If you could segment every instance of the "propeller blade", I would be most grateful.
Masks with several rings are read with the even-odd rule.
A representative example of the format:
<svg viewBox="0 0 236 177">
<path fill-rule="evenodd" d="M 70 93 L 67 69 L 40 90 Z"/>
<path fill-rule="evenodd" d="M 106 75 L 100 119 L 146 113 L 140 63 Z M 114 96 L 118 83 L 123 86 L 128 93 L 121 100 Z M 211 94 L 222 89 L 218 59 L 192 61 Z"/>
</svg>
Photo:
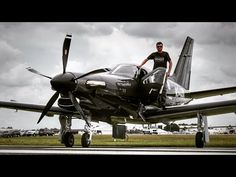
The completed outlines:
<svg viewBox="0 0 236 177">
<path fill-rule="evenodd" d="M 110 71 L 110 69 L 108 68 L 101 68 L 103 69 L 99 69 L 92 71 L 91 71 L 80 76 L 74 79 L 75 80 L 79 79 L 88 75 L 93 74 L 104 72 Z"/>
<path fill-rule="evenodd" d="M 47 113 L 50 109 L 57 99 L 59 95 L 59 92 L 56 92 L 50 99 L 44 109 L 37 123 L 38 124 Z"/>
<path fill-rule="evenodd" d="M 43 76 L 47 78 L 52 79 L 51 77 L 47 76 L 42 74 L 36 70 L 30 67 L 26 68 L 27 70 L 33 73 Z"/>
<path fill-rule="evenodd" d="M 93 72 L 90 72 L 86 73 L 74 79 L 75 80 L 79 79 L 86 76 L 91 74 Z"/>
<path fill-rule="evenodd" d="M 88 126 L 90 126 L 90 124 L 87 119 L 86 116 L 85 116 L 83 111 L 76 99 L 74 95 L 70 92 L 69 91 L 69 96 L 76 109 L 80 114 L 85 121 Z"/>
<path fill-rule="evenodd" d="M 69 51 L 71 40 L 72 35 L 69 35 L 67 34 L 64 41 L 63 46 L 62 56 L 63 64 L 63 73 L 67 72 L 66 71 L 66 68 L 68 59 Z"/>
</svg>

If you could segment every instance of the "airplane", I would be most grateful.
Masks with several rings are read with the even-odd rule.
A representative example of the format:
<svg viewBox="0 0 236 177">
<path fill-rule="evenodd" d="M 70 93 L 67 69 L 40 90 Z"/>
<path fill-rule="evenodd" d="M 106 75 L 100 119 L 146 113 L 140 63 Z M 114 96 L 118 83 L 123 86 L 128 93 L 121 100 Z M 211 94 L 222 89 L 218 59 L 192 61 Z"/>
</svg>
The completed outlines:
<svg viewBox="0 0 236 177">
<path fill-rule="evenodd" d="M 201 148 L 209 141 L 209 136 L 207 118 L 209 116 L 220 114 L 231 113 L 236 111 L 236 100 L 232 100 L 216 102 L 187 105 L 191 100 L 213 96 L 227 94 L 236 92 L 236 87 L 221 88 L 209 90 L 195 91 L 193 92 L 189 91 L 190 84 L 191 68 L 194 39 L 188 36 L 185 41 L 183 47 L 173 74 L 167 78 L 165 68 L 160 67 L 150 72 L 143 68 L 139 68 L 134 64 L 127 64 L 125 63 L 119 64 L 112 69 L 108 68 L 101 68 L 85 73 L 77 73 L 66 71 L 69 52 L 72 36 L 71 34 L 67 34 L 64 40 L 62 55 L 63 72 L 53 77 L 45 75 L 30 67 L 26 69 L 33 73 L 44 77 L 50 79 L 51 87 L 55 92 L 46 105 L 28 104 L 24 103 L 0 101 L 0 107 L 5 108 L 28 111 L 37 112 L 41 113 L 37 124 L 46 116 L 50 116 L 59 115 L 60 129 L 60 141 L 67 147 L 73 147 L 74 143 L 74 136 L 71 130 L 72 118 L 81 119 L 85 121 L 84 132 L 81 138 L 81 143 L 82 147 L 90 147 L 92 140 L 92 122 L 105 122 L 113 125 L 113 132 L 118 131 L 118 134 L 124 134 L 126 130 L 123 126 L 126 123 L 140 124 L 165 123 L 186 119 L 197 118 L 197 127 L 198 131 L 195 136 L 195 143 L 196 147 Z M 167 94 L 166 109 L 162 110 L 157 105 L 159 96 L 162 94 L 163 84 L 166 78 L 167 85 Z M 53 106 L 57 99 L 58 106 Z"/>
</svg>

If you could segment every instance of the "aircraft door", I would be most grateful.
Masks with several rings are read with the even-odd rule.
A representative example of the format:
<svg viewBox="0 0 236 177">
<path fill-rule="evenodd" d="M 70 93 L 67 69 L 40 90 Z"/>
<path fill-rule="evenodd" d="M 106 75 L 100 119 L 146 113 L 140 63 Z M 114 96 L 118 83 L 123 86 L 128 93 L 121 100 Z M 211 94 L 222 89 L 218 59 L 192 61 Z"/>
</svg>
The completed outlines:
<svg viewBox="0 0 236 177">
<path fill-rule="evenodd" d="M 162 67 L 159 67 L 157 68 L 143 77 L 141 80 L 140 87 L 142 94 L 143 98 L 147 98 L 148 97 L 156 99 L 159 94 L 159 93 L 162 89 L 163 84 L 164 85 L 166 74 L 166 68 Z"/>
</svg>

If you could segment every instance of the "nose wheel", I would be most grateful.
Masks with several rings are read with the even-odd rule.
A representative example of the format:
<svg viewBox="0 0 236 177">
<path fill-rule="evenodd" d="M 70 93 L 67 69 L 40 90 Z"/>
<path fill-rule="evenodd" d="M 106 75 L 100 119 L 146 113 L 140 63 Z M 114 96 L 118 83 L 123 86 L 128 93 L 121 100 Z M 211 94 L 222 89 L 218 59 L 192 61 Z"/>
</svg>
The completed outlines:
<svg viewBox="0 0 236 177">
<path fill-rule="evenodd" d="M 81 142 L 82 147 L 89 147 L 91 142 L 90 138 L 90 134 L 87 132 L 86 132 L 82 135 Z"/>
</svg>

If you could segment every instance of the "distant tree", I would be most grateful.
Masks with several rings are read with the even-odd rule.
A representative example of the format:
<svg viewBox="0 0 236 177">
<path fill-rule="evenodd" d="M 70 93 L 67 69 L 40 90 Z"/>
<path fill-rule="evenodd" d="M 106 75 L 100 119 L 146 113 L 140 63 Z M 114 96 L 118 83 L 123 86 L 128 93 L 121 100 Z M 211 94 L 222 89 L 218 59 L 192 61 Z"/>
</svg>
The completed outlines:
<svg viewBox="0 0 236 177">
<path fill-rule="evenodd" d="M 178 125 L 174 123 L 170 123 L 172 124 L 169 124 L 166 126 L 164 128 L 165 131 L 170 131 L 171 132 L 175 131 L 179 131 L 179 129 L 180 129 Z"/>
<path fill-rule="evenodd" d="M 189 125 L 197 126 L 197 123 L 192 123 Z"/>
<path fill-rule="evenodd" d="M 189 124 L 183 123 L 178 124 L 181 126 L 184 126 Z"/>
</svg>

